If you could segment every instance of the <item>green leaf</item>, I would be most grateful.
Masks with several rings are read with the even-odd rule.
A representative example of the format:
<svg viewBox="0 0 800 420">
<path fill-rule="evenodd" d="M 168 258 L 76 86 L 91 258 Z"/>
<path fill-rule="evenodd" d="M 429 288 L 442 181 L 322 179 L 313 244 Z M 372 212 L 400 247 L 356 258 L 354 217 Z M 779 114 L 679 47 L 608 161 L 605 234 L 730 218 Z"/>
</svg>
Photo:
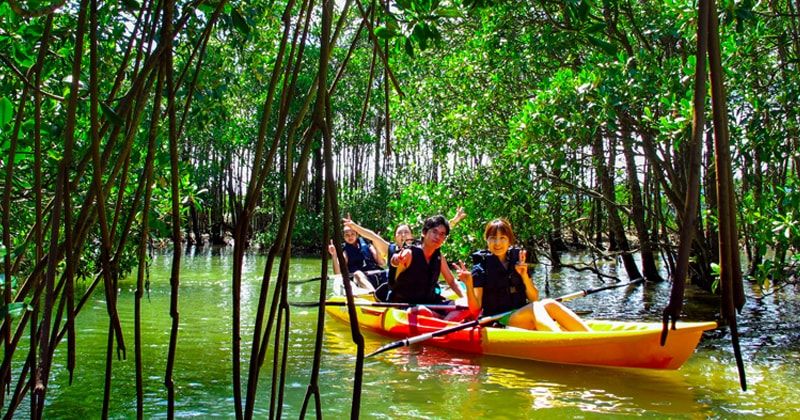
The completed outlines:
<svg viewBox="0 0 800 420">
<path fill-rule="evenodd" d="M 130 10 L 130 11 L 134 11 L 139 10 L 141 6 L 139 4 L 136 0 L 122 0 L 122 2 L 126 8 Z"/>
<path fill-rule="evenodd" d="M 442 7 L 437 11 L 437 15 L 441 17 L 452 18 L 457 18 L 462 16 L 462 14 L 458 8 L 454 7 Z"/>
<path fill-rule="evenodd" d="M 376 37 L 383 39 L 388 39 L 396 36 L 399 34 L 394 30 L 390 29 L 384 26 L 380 26 L 380 27 L 375 28 L 374 32 Z"/>
<path fill-rule="evenodd" d="M 411 1 L 409 0 L 397 0 L 396 3 L 399 8 L 403 10 L 407 10 L 410 9 L 411 5 Z"/>
<path fill-rule="evenodd" d="M 245 19 L 238 10 L 234 8 L 231 11 L 231 15 L 232 21 L 237 30 L 243 35 L 246 36 L 250 33 L 250 27 L 247 23 Z"/>
<path fill-rule="evenodd" d="M 410 38 L 406 37 L 404 45 L 406 54 L 409 56 L 413 58 L 414 56 L 414 51 L 413 44 Z"/>
<path fill-rule="evenodd" d="M 584 32 L 589 33 L 600 33 L 604 31 L 606 27 L 605 23 L 597 23 L 592 25 L 591 25 L 584 29 Z"/>
<path fill-rule="evenodd" d="M 105 117 L 115 125 L 118 126 L 124 126 L 124 120 L 109 106 L 105 102 L 100 102 L 100 106 Z"/>
<path fill-rule="evenodd" d="M 8 123 L 13 119 L 13 104 L 7 97 L 2 97 L 0 100 L 0 127 L 4 126 Z"/>
<path fill-rule="evenodd" d="M 617 54 L 617 50 L 615 46 L 607 42 L 593 36 L 587 34 L 587 38 L 589 43 L 599 48 L 609 55 L 616 56 Z"/>
</svg>

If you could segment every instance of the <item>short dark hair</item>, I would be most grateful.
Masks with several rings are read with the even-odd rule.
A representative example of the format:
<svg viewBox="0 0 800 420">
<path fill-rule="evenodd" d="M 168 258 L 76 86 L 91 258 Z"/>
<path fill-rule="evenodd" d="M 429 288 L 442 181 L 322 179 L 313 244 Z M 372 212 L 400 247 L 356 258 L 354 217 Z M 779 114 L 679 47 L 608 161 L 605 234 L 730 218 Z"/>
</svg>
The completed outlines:
<svg viewBox="0 0 800 420">
<path fill-rule="evenodd" d="M 442 215 L 438 215 L 427 218 L 424 222 L 422 231 L 423 235 L 427 233 L 427 231 L 433 228 L 440 226 L 444 226 L 446 231 L 446 235 L 449 235 L 450 231 L 450 226 L 448 220 Z"/>
</svg>

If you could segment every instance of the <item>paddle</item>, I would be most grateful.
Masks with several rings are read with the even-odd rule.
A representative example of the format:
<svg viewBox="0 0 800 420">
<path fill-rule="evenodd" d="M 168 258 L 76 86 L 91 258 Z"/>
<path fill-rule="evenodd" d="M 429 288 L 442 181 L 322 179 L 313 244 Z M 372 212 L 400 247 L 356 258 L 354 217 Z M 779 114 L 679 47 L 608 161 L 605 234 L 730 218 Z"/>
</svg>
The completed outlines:
<svg viewBox="0 0 800 420">
<path fill-rule="evenodd" d="M 376 302 L 364 301 L 362 302 L 354 302 L 355 307 L 356 306 L 383 307 L 388 308 L 405 309 L 417 306 L 418 305 L 396 302 Z M 434 310 L 445 310 L 468 309 L 468 307 L 463 305 L 445 304 L 425 304 L 424 307 Z M 320 302 L 289 302 L 290 305 L 298 307 L 316 307 L 320 306 Z M 348 302 L 344 301 L 325 302 L 325 306 L 346 306 Z"/>
<path fill-rule="evenodd" d="M 313 278 L 302 280 L 289 281 L 288 284 L 302 284 L 317 281 L 321 281 L 322 277 L 318 276 Z M 380 273 L 386 270 L 374 270 L 370 271 L 362 272 L 367 276 Z M 329 278 L 341 277 L 341 274 L 330 275 Z M 349 273 L 347 278 L 353 279 L 353 273 Z"/>
<path fill-rule="evenodd" d="M 443 336 L 458 331 L 470 328 L 489 324 L 515 312 L 516 309 L 502 313 L 485 317 L 465 323 L 446 328 L 441 329 L 437 331 L 422 334 L 393 342 L 383 346 L 364 357 L 370 357 L 387 351 L 417 343 L 436 337 Z M 606 290 L 634 285 L 643 282 L 643 277 L 626 283 L 610 285 L 592 289 L 587 289 L 562 296 L 554 299 L 559 302 L 562 302 Z"/>
</svg>

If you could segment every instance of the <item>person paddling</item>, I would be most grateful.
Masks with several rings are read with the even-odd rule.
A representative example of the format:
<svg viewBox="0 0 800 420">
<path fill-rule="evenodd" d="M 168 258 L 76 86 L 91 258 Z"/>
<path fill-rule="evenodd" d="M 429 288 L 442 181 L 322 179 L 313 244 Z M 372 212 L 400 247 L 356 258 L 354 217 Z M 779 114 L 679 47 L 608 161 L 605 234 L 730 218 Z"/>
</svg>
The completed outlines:
<svg viewBox="0 0 800 420">
<path fill-rule="evenodd" d="M 450 287 L 459 297 L 464 298 L 464 293 L 450 270 L 446 260 L 440 249 L 450 232 L 450 225 L 444 216 L 438 215 L 426 219 L 422 231 L 422 243 L 407 247 L 392 256 L 390 263 L 397 271 L 395 279 L 389 282 L 390 290 L 389 301 L 394 302 L 401 302 L 413 304 L 434 304 L 441 303 L 446 300 L 441 296 L 438 281 L 440 274 L 444 276 L 446 281 Z"/>
<path fill-rule="evenodd" d="M 385 264 L 382 256 L 378 253 L 373 245 L 368 243 L 362 238 L 358 234 L 355 230 L 345 224 L 343 231 L 345 242 L 342 246 L 342 250 L 344 254 L 344 258 L 347 263 L 348 271 L 353 274 L 353 278 L 356 284 L 370 292 L 374 292 L 374 290 L 386 281 L 381 266 Z M 333 240 L 328 246 L 328 252 L 333 256 L 332 260 L 335 274 L 341 274 L 341 272 Z"/>
<path fill-rule="evenodd" d="M 459 278 L 467 287 L 467 299 L 470 313 L 474 317 L 499 314 L 520 308 L 507 317 L 500 320 L 501 324 L 520 328 L 553 331 L 588 331 L 589 327 L 572 311 L 560 303 L 552 299 L 538 301 L 539 293 L 527 272 L 526 251 L 511 247 L 516 241 L 511 225 L 504 219 L 495 219 L 486 225 L 484 235 L 488 248 L 472 254 L 474 264 L 470 272 L 461 260 L 455 267 Z"/>
</svg>

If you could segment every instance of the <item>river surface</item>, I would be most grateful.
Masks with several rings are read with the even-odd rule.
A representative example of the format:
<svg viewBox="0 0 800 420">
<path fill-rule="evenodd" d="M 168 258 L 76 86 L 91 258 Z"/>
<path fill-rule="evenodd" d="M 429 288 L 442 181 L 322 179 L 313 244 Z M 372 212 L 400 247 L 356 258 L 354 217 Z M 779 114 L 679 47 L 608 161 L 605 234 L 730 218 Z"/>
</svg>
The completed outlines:
<svg viewBox="0 0 800 420">
<path fill-rule="evenodd" d="M 741 391 L 727 328 L 722 327 L 705 334 L 692 358 L 678 371 L 656 371 L 569 366 L 473 355 L 423 346 L 403 348 L 368 359 L 364 367 L 361 418 L 391 419 L 400 418 L 495 418 L 499 419 L 634 416 L 674 418 L 776 416 L 795 417 L 800 410 L 800 332 L 797 290 L 791 289 L 764 296 L 752 287 L 739 321 L 749 389 Z M 179 297 L 180 327 L 174 378 L 176 386 L 176 415 L 181 418 L 234 417 L 231 377 L 231 250 L 217 248 L 183 256 Z M 48 393 L 45 418 L 99 418 L 102 405 L 108 321 L 102 292 L 96 292 L 93 301 L 78 316 L 77 363 L 72 386 L 66 368 L 66 342 L 59 347 Z M 145 391 L 145 419 L 166 417 L 166 390 L 163 383 L 169 338 L 169 277 L 171 256 L 155 255 L 150 270 L 151 287 L 142 308 Z M 326 324 L 320 382 L 323 416 L 331 419 L 350 418 L 355 350 L 347 326 L 330 319 Z M 568 303 L 576 311 L 591 311 L 586 318 L 658 321 L 669 296 L 669 283 L 603 291 Z M 291 334 L 283 418 L 298 418 L 312 366 L 317 313 L 315 309 L 292 307 Z M 114 360 L 111 418 L 135 418 L 135 388 L 133 350 L 133 310 L 135 279 L 120 281 L 119 307 L 128 351 L 127 360 Z M 265 256 L 247 255 L 242 288 L 242 372 L 247 372 L 252 329 Z M 533 278 L 543 295 L 555 296 L 603 285 L 593 275 L 568 271 L 548 274 L 543 267 L 537 267 Z M 688 287 L 684 321 L 718 320 L 719 298 Z M 291 281 L 319 276 L 320 259 L 295 258 L 291 263 Z M 271 354 L 260 379 L 256 415 L 262 418 L 269 412 Z M 317 300 L 320 282 L 290 285 L 290 301 Z M 388 340 L 367 334 L 366 351 L 372 351 Z M 27 400 L 14 417 L 27 418 Z M 615 273 L 618 267 L 612 262 L 602 268 Z M 313 401 L 308 416 L 314 418 Z"/>
</svg>

